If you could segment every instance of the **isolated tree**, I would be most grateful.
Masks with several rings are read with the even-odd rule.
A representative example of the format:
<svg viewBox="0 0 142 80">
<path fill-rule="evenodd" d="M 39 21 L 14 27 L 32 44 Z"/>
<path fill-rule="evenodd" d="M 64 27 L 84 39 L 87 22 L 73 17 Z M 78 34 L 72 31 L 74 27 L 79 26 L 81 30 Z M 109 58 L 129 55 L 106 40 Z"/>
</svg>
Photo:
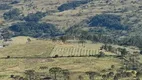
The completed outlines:
<svg viewBox="0 0 142 80">
<path fill-rule="evenodd" d="M 53 67 L 49 69 L 49 73 L 54 75 L 54 79 L 57 80 L 57 74 L 61 72 L 62 69 L 58 67 Z"/>
<path fill-rule="evenodd" d="M 35 71 L 33 70 L 26 70 L 25 73 L 27 77 L 28 80 L 34 80 L 35 78 Z"/>
<path fill-rule="evenodd" d="M 3 29 L 1 34 L 4 40 L 5 41 L 6 41 L 11 38 L 12 34 L 8 29 Z"/>
<path fill-rule="evenodd" d="M 13 77 L 14 80 L 20 80 L 21 77 L 19 75 L 15 75 L 17 76 Z"/>
<path fill-rule="evenodd" d="M 137 79 L 138 78 L 142 76 L 142 72 L 138 71 L 136 74 Z"/>
<path fill-rule="evenodd" d="M 67 36 L 61 36 L 60 39 L 63 43 L 65 43 L 67 39 Z"/>
<path fill-rule="evenodd" d="M 89 77 L 90 80 L 94 80 L 95 74 L 96 76 L 96 72 L 90 71 L 86 72 L 86 73 Z"/>
<path fill-rule="evenodd" d="M 85 41 L 86 40 L 81 39 L 83 40 L 81 40 L 78 42 L 82 44 L 82 46 L 86 46 L 84 45 Z"/>
<path fill-rule="evenodd" d="M 111 69 L 114 69 L 115 67 L 115 65 L 111 65 Z"/>
<path fill-rule="evenodd" d="M 123 57 L 127 55 L 128 53 L 128 51 L 124 48 L 125 49 L 121 49 L 121 52 L 120 50 L 121 53 L 122 58 Z"/>
<path fill-rule="evenodd" d="M 65 69 L 64 69 L 60 72 L 62 72 L 64 79 L 65 80 L 69 80 L 69 74 L 70 74 L 69 70 Z"/>
<path fill-rule="evenodd" d="M 27 80 L 22 77 L 20 77 L 19 80 Z"/>
<path fill-rule="evenodd" d="M 79 80 L 83 80 L 83 78 L 80 74 L 78 77 Z"/>
<path fill-rule="evenodd" d="M 118 77 L 116 76 L 114 76 L 113 80 L 118 80 Z"/>
<path fill-rule="evenodd" d="M 140 52 L 141 56 L 142 54 L 142 49 Z"/>
<path fill-rule="evenodd" d="M 106 80 L 107 79 L 107 75 L 102 75 L 103 80 Z"/>
<path fill-rule="evenodd" d="M 99 57 L 104 57 L 105 55 L 105 53 L 101 51 L 101 53 L 100 51 L 98 57 L 101 58 Z"/>
<path fill-rule="evenodd" d="M 27 42 L 31 42 L 31 39 L 29 38 L 27 38 Z"/>
<path fill-rule="evenodd" d="M 106 75 L 109 77 L 113 77 L 114 76 L 114 72 L 110 72 Z"/>
<path fill-rule="evenodd" d="M 140 78 L 136 78 L 136 80 L 140 80 Z"/>
</svg>

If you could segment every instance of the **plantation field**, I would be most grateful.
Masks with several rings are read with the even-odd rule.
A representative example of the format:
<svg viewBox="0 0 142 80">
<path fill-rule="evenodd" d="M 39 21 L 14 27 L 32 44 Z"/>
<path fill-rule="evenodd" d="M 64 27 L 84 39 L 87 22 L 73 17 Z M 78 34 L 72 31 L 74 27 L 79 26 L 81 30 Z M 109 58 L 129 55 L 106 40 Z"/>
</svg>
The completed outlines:
<svg viewBox="0 0 142 80">
<path fill-rule="evenodd" d="M 50 57 L 55 57 L 53 56 L 58 55 L 60 57 L 74 57 L 87 56 L 85 57 L 90 56 L 94 56 L 98 54 L 99 54 L 100 50 L 100 48 L 102 44 L 98 44 L 100 43 L 96 44 L 92 44 L 94 45 L 90 44 L 86 44 L 86 47 L 81 46 L 81 44 L 79 47 L 79 43 L 77 46 L 77 44 L 67 45 L 56 45 L 52 51 L 50 55 Z M 106 55 L 116 55 L 113 53 L 109 52 L 105 52 Z"/>
<path fill-rule="evenodd" d="M 80 48 L 70 47 L 66 47 L 56 46 L 53 50 L 50 56 L 52 57 L 56 55 L 61 56 L 67 56 L 65 57 L 70 56 L 92 56 L 98 54 L 98 51 L 97 50 L 93 50 L 84 48 Z"/>
</svg>

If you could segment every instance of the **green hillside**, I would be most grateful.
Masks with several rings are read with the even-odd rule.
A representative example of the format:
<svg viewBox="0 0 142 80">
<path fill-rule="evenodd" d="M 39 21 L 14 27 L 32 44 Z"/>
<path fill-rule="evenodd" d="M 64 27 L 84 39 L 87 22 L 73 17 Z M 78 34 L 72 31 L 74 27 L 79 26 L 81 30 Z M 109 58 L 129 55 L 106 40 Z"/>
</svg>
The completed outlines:
<svg viewBox="0 0 142 80">
<path fill-rule="evenodd" d="M 142 80 L 142 16 L 142 0 L 0 0 L 0 80 L 48 80 L 47 77 L 50 80 Z"/>
</svg>

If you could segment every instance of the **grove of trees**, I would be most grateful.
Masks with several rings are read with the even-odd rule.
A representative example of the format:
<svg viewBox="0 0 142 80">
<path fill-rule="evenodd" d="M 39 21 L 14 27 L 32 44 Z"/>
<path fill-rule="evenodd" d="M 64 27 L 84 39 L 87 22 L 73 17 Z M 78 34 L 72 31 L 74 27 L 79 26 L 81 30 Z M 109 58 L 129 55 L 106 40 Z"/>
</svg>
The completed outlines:
<svg viewBox="0 0 142 80">
<path fill-rule="evenodd" d="M 91 25 L 91 27 L 94 26 L 105 27 L 111 29 L 121 30 L 126 29 L 126 26 L 121 23 L 121 17 L 117 15 L 111 14 L 102 14 L 94 16 L 88 23 L 90 27 Z"/>
<path fill-rule="evenodd" d="M 56 27 L 53 25 L 48 23 L 44 23 L 30 22 L 20 22 L 18 23 L 14 24 L 8 28 L 15 33 L 15 36 L 20 36 L 18 35 L 23 36 L 39 37 L 49 37 L 58 35 L 60 32 L 57 28 L 56 30 Z"/>
<path fill-rule="evenodd" d="M 16 9 L 12 9 L 7 12 L 4 13 L 3 16 L 5 20 L 16 20 L 20 18 L 20 15 L 21 13 L 19 9 L 15 8 Z"/>
<path fill-rule="evenodd" d="M 87 4 L 89 2 L 93 0 L 79 0 L 77 1 L 73 1 L 63 4 L 60 6 L 58 8 L 59 11 L 63 11 L 67 10 L 74 9 L 77 7 L 78 7 L 83 4 Z"/>
<path fill-rule="evenodd" d="M 46 16 L 46 13 L 41 12 L 37 12 L 35 13 L 31 13 L 29 14 L 25 17 L 24 18 L 25 21 L 30 21 L 37 22 L 42 18 Z"/>
</svg>

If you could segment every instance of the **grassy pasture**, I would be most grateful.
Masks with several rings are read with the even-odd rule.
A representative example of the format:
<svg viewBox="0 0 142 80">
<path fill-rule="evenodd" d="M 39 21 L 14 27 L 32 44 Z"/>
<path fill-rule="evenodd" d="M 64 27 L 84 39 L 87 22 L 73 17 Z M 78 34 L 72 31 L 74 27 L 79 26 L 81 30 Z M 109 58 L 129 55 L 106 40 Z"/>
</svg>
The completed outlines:
<svg viewBox="0 0 142 80">
<path fill-rule="evenodd" d="M 100 72 L 105 69 L 105 70 L 109 71 L 111 65 L 115 65 L 115 69 L 113 70 L 114 72 L 119 68 L 120 68 L 122 64 L 121 63 L 120 59 L 119 59 L 112 57 L 105 57 L 101 58 L 93 57 L 87 57 L 90 55 L 96 55 L 100 50 L 99 51 L 100 47 L 104 44 L 100 43 L 94 43 L 96 44 L 88 43 L 90 42 L 83 44 L 86 46 L 82 46 L 82 44 L 74 43 L 65 43 L 65 44 L 59 41 L 60 42 L 54 42 L 47 40 L 37 40 L 33 38 L 29 38 L 33 41 L 27 43 L 27 37 L 19 36 L 21 37 L 16 37 L 11 40 L 13 40 L 9 46 L 4 48 L 0 49 L 0 57 L 4 57 L 8 56 L 15 57 L 20 57 L 18 58 L 0 59 L 0 80 L 12 80 L 9 78 L 11 74 L 19 75 L 23 75 L 23 72 L 26 70 L 32 69 L 36 71 L 37 72 L 46 72 L 48 75 L 48 70 L 52 67 L 61 67 L 61 68 L 70 70 L 72 74 L 71 75 L 71 80 L 77 80 L 79 74 L 80 75 L 84 76 L 84 78 L 85 80 L 89 80 L 87 75 L 83 72 L 89 71 L 93 71 Z M 63 57 L 55 58 L 45 58 L 48 57 L 52 57 L 56 55 L 60 56 L 64 56 Z M 106 55 L 113 55 L 113 53 L 104 51 Z M 47 69 L 41 69 L 41 67 L 47 67 Z M 101 80 L 100 76 L 95 78 L 99 78 L 96 80 Z M 73 57 L 65 57 L 67 56 L 75 56 Z M 78 57 L 80 56 L 86 56 L 84 57 Z M 21 58 L 21 57 L 25 57 L 26 58 Z M 121 46 L 117 46 L 115 47 L 119 47 Z"/>
<path fill-rule="evenodd" d="M 32 41 L 27 43 L 27 38 L 30 38 L 28 37 L 24 37 L 20 36 L 22 37 L 17 37 L 12 39 L 13 41 L 9 43 L 11 44 L 7 47 L 0 49 L 0 57 L 4 57 L 8 56 L 15 57 L 47 57 L 50 53 L 51 52 L 53 47 L 54 47 L 54 43 L 53 45 L 50 41 L 38 40 L 36 40 L 32 38 L 31 39 Z"/>
<path fill-rule="evenodd" d="M 111 65 L 115 65 L 117 70 L 121 65 L 121 63 L 119 59 L 113 58 L 102 58 L 98 59 L 100 58 L 90 57 L 77 57 L 72 58 L 52 58 L 48 59 L 50 58 L 44 59 L 0 59 L 0 76 L 4 76 L 2 77 L 0 77 L 0 80 L 12 80 L 8 77 L 12 74 L 23 75 L 24 70 L 32 69 L 38 72 L 46 72 L 48 73 L 49 68 L 54 67 L 60 67 L 64 69 L 69 69 L 72 73 L 76 73 L 75 74 L 71 74 L 71 80 L 77 80 L 77 76 L 81 74 L 85 75 L 85 77 L 84 75 L 85 80 L 89 80 L 88 77 L 84 74 L 83 73 L 83 72 L 90 71 L 94 71 L 99 72 L 104 69 L 109 69 Z M 49 67 L 46 69 L 40 69 L 40 67 Z"/>
</svg>

